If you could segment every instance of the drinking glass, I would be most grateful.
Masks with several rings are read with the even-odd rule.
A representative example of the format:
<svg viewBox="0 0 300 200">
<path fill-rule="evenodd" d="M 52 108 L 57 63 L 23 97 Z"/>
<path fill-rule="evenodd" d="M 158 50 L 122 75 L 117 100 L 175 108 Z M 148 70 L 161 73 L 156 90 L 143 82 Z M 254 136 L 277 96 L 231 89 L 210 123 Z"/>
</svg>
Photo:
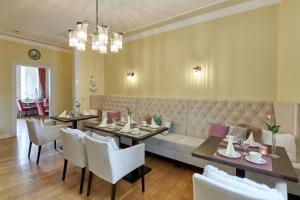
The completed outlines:
<svg viewBox="0 0 300 200">
<path fill-rule="evenodd" d="M 244 155 L 247 155 L 247 149 L 250 145 L 250 143 L 246 140 L 245 140 L 241 142 L 241 146 L 243 147 L 244 151 Z"/>
<path fill-rule="evenodd" d="M 116 118 L 112 118 L 112 124 L 113 122 L 112 127 L 115 128 L 116 128 Z"/>
</svg>

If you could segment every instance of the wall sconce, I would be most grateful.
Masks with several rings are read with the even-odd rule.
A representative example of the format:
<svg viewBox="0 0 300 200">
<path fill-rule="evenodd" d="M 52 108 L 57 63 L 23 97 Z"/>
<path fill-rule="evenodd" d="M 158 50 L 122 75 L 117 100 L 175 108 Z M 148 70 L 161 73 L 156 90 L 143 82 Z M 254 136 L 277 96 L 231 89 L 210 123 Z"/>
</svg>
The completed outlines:
<svg viewBox="0 0 300 200">
<path fill-rule="evenodd" d="M 202 69 L 200 65 L 195 65 L 197 66 L 193 68 L 193 74 L 196 76 L 200 76 L 201 71 Z"/>
<path fill-rule="evenodd" d="M 129 72 L 125 75 L 127 75 L 127 79 L 130 80 L 132 80 L 133 79 L 135 74 L 133 73 L 135 72 Z"/>
</svg>

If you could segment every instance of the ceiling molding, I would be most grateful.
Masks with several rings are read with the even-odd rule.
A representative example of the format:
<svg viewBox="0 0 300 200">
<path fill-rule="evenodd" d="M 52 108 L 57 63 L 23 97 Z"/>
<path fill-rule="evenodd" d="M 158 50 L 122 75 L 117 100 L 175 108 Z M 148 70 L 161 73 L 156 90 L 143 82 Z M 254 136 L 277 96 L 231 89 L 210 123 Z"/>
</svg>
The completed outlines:
<svg viewBox="0 0 300 200">
<path fill-rule="evenodd" d="M 280 3 L 283 0 L 253 0 L 248 2 L 242 3 L 211 12 L 193 17 L 185 19 L 172 23 L 155 28 L 135 34 L 127 36 L 124 37 L 124 41 L 125 43 L 158 34 L 182 28 L 196 24 L 202 23 L 216 19 L 236 14 L 263 7 L 269 6 Z"/>
<path fill-rule="evenodd" d="M 0 33 L 0 40 L 3 40 L 10 41 L 27 45 L 35 46 L 36 47 L 43 48 L 55 51 L 60 51 L 68 53 L 72 53 L 72 50 L 67 48 L 60 47 L 53 44 L 51 44 L 44 42 L 32 39 L 10 35 L 4 33 Z"/>
</svg>

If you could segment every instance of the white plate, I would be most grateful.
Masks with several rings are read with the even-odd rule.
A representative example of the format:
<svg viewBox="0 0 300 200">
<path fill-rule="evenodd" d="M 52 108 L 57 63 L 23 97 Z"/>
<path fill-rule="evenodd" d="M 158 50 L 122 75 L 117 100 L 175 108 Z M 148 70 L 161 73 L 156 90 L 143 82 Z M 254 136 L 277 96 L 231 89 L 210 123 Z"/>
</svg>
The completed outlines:
<svg viewBox="0 0 300 200">
<path fill-rule="evenodd" d="M 234 139 L 233 142 L 233 144 L 236 144 L 238 142 L 237 139 Z M 227 143 L 228 143 L 228 138 L 224 138 L 223 141 Z"/>
<path fill-rule="evenodd" d="M 154 127 L 153 127 L 149 125 L 148 127 L 152 129 L 158 129 L 159 127 L 160 126 Z"/>
<path fill-rule="evenodd" d="M 251 147 L 258 148 L 262 146 L 260 143 L 256 142 L 253 144 L 249 146 Z"/>
<path fill-rule="evenodd" d="M 235 155 L 231 156 L 232 155 L 227 155 L 226 153 L 226 149 L 220 149 L 217 151 L 220 155 L 230 158 L 240 158 L 241 156 L 241 154 L 239 152 L 235 151 Z"/>
<path fill-rule="evenodd" d="M 250 156 L 248 155 L 244 157 L 246 158 L 245 159 L 250 162 L 255 164 L 259 164 L 262 165 L 267 163 L 267 161 L 265 159 L 261 158 L 260 160 L 256 161 L 257 160 L 252 160 Z"/>
</svg>

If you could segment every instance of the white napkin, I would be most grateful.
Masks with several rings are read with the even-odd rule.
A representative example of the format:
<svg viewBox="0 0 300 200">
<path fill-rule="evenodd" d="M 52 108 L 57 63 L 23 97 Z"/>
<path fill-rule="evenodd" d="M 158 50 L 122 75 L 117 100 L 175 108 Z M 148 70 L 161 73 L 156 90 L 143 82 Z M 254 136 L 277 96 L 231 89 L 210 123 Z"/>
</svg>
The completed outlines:
<svg viewBox="0 0 300 200">
<path fill-rule="evenodd" d="M 66 112 L 67 114 L 67 111 L 65 109 L 59 116 L 59 117 L 64 118 L 68 117 L 67 116 Z"/>
<path fill-rule="evenodd" d="M 230 156 L 234 156 L 235 154 L 235 150 L 233 144 L 233 139 L 234 137 L 233 136 L 229 136 L 228 138 L 228 142 L 226 150 L 226 155 Z"/>
<path fill-rule="evenodd" d="M 119 131 L 124 132 L 130 132 L 131 130 L 130 124 L 129 121 L 125 124 L 125 126 Z"/>
<path fill-rule="evenodd" d="M 252 131 L 250 135 L 247 140 L 247 141 L 250 145 L 251 146 L 256 144 L 256 141 L 255 143 Z"/>
<path fill-rule="evenodd" d="M 107 127 L 107 117 L 105 117 L 100 124 L 100 125 L 97 126 L 103 128 L 106 127 Z"/>
<path fill-rule="evenodd" d="M 151 119 L 151 123 L 150 127 L 153 128 L 159 128 L 159 127 L 156 123 L 153 118 Z"/>
</svg>

